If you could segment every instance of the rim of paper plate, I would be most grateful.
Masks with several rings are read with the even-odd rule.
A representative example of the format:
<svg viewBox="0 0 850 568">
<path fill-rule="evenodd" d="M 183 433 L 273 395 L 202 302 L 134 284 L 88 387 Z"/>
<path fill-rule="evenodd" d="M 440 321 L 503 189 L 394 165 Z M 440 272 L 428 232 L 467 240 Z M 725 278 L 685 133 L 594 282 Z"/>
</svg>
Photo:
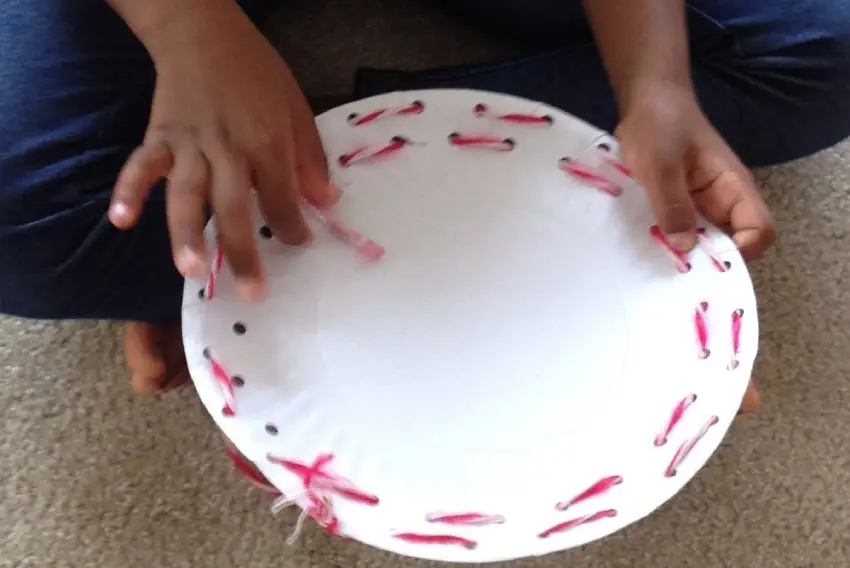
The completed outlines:
<svg viewBox="0 0 850 568">
<path fill-rule="evenodd" d="M 667 502 L 698 474 L 721 445 L 734 418 L 749 381 L 758 348 L 758 320 L 756 298 L 747 266 L 736 249 L 725 248 L 722 256 L 734 263 L 735 269 L 724 290 L 745 310 L 747 318 L 741 341 L 749 346 L 740 355 L 739 367 L 727 376 L 733 377 L 725 387 L 711 386 L 712 414 L 718 417 L 704 443 L 696 447 L 681 475 L 654 484 L 650 506 L 632 507 L 609 522 L 587 524 L 581 530 L 553 538 L 528 540 L 534 544 L 513 550 L 497 545 L 496 541 L 517 542 L 511 523 L 473 529 L 431 526 L 429 533 L 481 534 L 480 545 L 472 551 L 453 546 L 435 546 L 405 542 L 394 537 L 396 531 L 405 531 L 405 526 L 390 526 L 390 520 L 376 512 L 371 525 L 353 523 L 344 527 L 343 532 L 346 536 L 374 547 L 410 557 L 464 563 L 494 562 L 550 554 L 601 539 L 645 518 Z M 203 353 L 205 346 L 196 341 L 207 336 L 204 326 L 211 313 L 209 306 L 198 297 L 207 282 L 187 280 L 184 288 L 183 329 L 188 367 L 200 399 L 220 429 L 258 468 L 268 480 L 282 491 L 291 492 L 293 479 L 278 466 L 264 459 L 257 446 L 259 420 L 250 418 L 245 423 L 222 415 L 222 396 L 210 372 L 209 364 Z M 539 102 L 482 91 L 430 89 L 406 92 L 393 92 L 350 103 L 326 112 L 317 118 L 320 132 L 344 121 L 356 112 L 363 116 L 364 109 L 403 108 L 404 102 L 438 100 L 450 109 L 468 107 L 470 101 L 485 101 L 493 107 L 522 108 L 524 112 L 555 117 L 555 128 L 566 122 L 583 134 L 571 143 L 590 151 L 602 141 L 617 153 L 617 142 L 608 134 L 564 112 Z M 326 139 L 333 178 L 340 172 L 332 160 L 340 146 L 332 139 Z M 633 460 L 647 453 L 644 449 L 631 448 L 620 452 L 620 459 Z M 355 509 L 342 503 L 340 517 L 366 519 Z M 214 220 L 206 229 L 208 249 L 214 246 Z M 286 439 L 286 433 L 274 431 L 276 444 Z M 376 509 L 397 511 L 392 505 L 387 506 L 382 502 Z M 569 509 L 558 517 L 565 521 L 572 517 Z M 528 509 L 517 504 L 518 514 L 528 515 Z M 636 499 L 643 485 L 628 493 Z M 228 294 L 226 275 L 222 279 L 223 293 Z M 579 516 L 592 513 L 593 509 L 581 508 Z M 547 519 L 555 518 L 553 510 L 541 515 Z M 287 527 L 281 526 L 281 539 L 286 538 Z M 701 220 L 716 236 L 720 232 Z M 669 456 L 674 444 L 671 440 L 665 455 Z M 340 471 L 341 475 L 354 477 L 350 471 Z M 522 525 L 528 528 L 529 519 L 524 517 Z M 689 424 L 693 430 L 700 424 L 693 422 Z M 499 537 L 485 537 L 486 531 Z M 665 416 L 659 416 L 660 427 Z M 380 487 L 371 489 L 380 494 Z"/>
</svg>

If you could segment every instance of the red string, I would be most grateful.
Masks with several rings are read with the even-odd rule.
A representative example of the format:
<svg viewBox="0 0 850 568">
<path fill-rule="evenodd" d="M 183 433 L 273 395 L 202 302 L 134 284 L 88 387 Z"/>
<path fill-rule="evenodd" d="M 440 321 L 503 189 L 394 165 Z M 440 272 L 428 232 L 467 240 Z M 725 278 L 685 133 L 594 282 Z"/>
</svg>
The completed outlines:
<svg viewBox="0 0 850 568">
<path fill-rule="evenodd" d="M 706 424 L 700 430 L 695 437 L 685 441 L 679 448 L 673 457 L 665 472 L 665 477 L 672 477 L 676 475 L 677 469 L 690 453 L 697 444 L 707 433 L 710 428 L 719 422 L 718 416 L 712 416 Z"/>
<path fill-rule="evenodd" d="M 516 144 L 514 140 L 510 138 L 499 138 L 487 136 L 471 135 L 465 135 L 458 132 L 453 132 L 448 137 L 449 143 L 454 146 L 463 147 L 476 147 L 506 152 L 511 151 L 515 148 Z"/>
<path fill-rule="evenodd" d="M 603 192 L 613 197 L 620 197 L 623 192 L 622 188 L 617 184 L 610 180 L 595 168 L 568 157 L 563 157 L 559 162 L 559 168 L 569 175 L 583 181 L 588 182 L 593 186 Z"/>
<path fill-rule="evenodd" d="M 632 171 L 621 163 L 613 156 L 608 148 L 602 147 L 601 146 L 596 148 L 599 150 L 607 164 L 612 167 L 620 173 L 628 177 L 633 177 Z"/>
<path fill-rule="evenodd" d="M 215 293 L 217 277 L 223 265 L 223 248 L 220 242 L 217 240 L 214 252 L 214 256 L 210 271 L 208 275 L 207 281 L 204 293 L 206 300 L 211 300 Z"/>
<path fill-rule="evenodd" d="M 607 509 L 596 513 L 579 517 L 557 524 L 538 534 L 538 538 L 547 538 L 555 534 L 565 532 L 579 526 L 598 521 L 603 519 L 615 517 L 617 515 L 617 511 L 613 509 Z"/>
<path fill-rule="evenodd" d="M 225 444 L 225 453 L 238 471 L 248 478 L 251 483 L 276 497 L 281 497 L 284 495 L 263 476 L 257 472 L 253 465 L 246 460 L 242 455 L 229 444 Z"/>
<path fill-rule="evenodd" d="M 382 246 L 355 230 L 348 227 L 332 213 L 317 206 L 307 201 L 307 206 L 314 214 L 331 232 L 331 233 L 356 250 L 366 258 L 371 261 L 376 261 L 383 257 L 385 250 Z"/>
<path fill-rule="evenodd" d="M 610 491 L 613 487 L 622 483 L 624 479 L 620 476 L 609 476 L 599 480 L 587 489 L 571 499 L 567 501 L 560 502 L 556 505 L 556 509 L 563 511 L 570 507 L 594 497 L 599 496 Z"/>
<path fill-rule="evenodd" d="M 380 502 L 377 497 L 359 490 L 348 480 L 328 471 L 327 467 L 334 458 L 333 454 L 320 454 L 310 465 L 297 461 L 280 458 L 269 455 L 267 459 L 273 463 L 280 465 L 300 479 L 304 492 L 304 496 L 307 500 L 307 505 L 303 507 L 303 514 L 312 518 L 329 533 L 339 535 L 339 520 L 335 515 L 330 497 L 333 494 L 352 501 L 374 506 Z M 303 519 L 302 515 L 290 540 L 297 538 Z"/>
<path fill-rule="evenodd" d="M 732 314 L 732 323 L 731 327 L 732 335 L 732 349 L 733 355 L 729 367 L 731 369 L 737 368 L 739 364 L 738 357 L 740 350 L 740 340 L 742 323 L 743 311 L 742 309 L 737 309 Z"/>
<path fill-rule="evenodd" d="M 211 355 L 210 351 L 206 349 L 203 354 L 208 361 L 213 375 L 221 390 L 225 403 L 222 411 L 225 416 L 232 417 L 235 413 L 235 391 L 232 379 L 230 375 L 224 368 L 222 364 Z"/>
<path fill-rule="evenodd" d="M 334 458 L 333 454 L 320 454 L 311 465 L 300 462 L 272 456 L 268 456 L 269 461 L 280 465 L 293 474 L 299 477 L 303 486 L 306 491 L 317 490 L 336 494 L 349 500 L 372 506 L 379 504 L 379 497 L 358 490 L 349 480 L 329 472 L 325 469 Z"/>
<path fill-rule="evenodd" d="M 354 126 L 358 126 L 377 121 L 377 120 L 393 116 L 404 116 L 421 114 L 425 109 L 425 103 L 417 100 L 406 106 L 398 108 L 381 108 L 370 111 L 363 115 L 356 113 L 350 114 L 347 118 L 348 123 Z"/>
<path fill-rule="evenodd" d="M 690 406 L 697 400 L 697 396 L 694 394 L 690 394 L 678 402 L 662 432 L 656 437 L 654 444 L 657 448 L 667 443 L 667 439 L 675 427 L 679 423 Z"/>
<path fill-rule="evenodd" d="M 698 356 L 702 359 L 708 358 L 710 354 L 708 347 L 708 330 L 704 314 L 708 308 L 708 302 L 701 302 L 695 310 L 694 321 L 698 345 Z"/>
<path fill-rule="evenodd" d="M 410 140 L 400 136 L 396 136 L 391 139 L 389 143 L 381 147 L 364 146 L 343 155 L 338 158 L 338 162 L 341 167 L 346 168 L 356 163 L 368 161 L 396 153 L 411 143 Z"/>
<path fill-rule="evenodd" d="M 494 114 L 486 104 L 480 103 L 474 106 L 473 111 L 476 116 L 481 117 L 489 117 L 506 122 L 517 124 L 530 125 L 551 126 L 555 119 L 550 115 L 541 115 L 541 116 L 530 114 L 513 113 L 503 114 Z"/>
<path fill-rule="evenodd" d="M 332 505 L 328 497 L 316 492 L 309 491 L 306 493 L 309 504 L 304 512 L 313 519 L 321 527 L 329 533 L 336 536 L 340 534 L 338 517 L 334 513 Z"/>
<path fill-rule="evenodd" d="M 393 535 L 393 537 L 408 543 L 417 544 L 450 545 L 461 546 L 468 549 L 475 549 L 477 546 L 477 542 L 466 538 L 452 535 L 435 535 L 411 533 L 398 533 Z"/>
<path fill-rule="evenodd" d="M 686 254 L 673 248 L 663 234 L 659 226 L 654 224 L 650 229 L 650 235 L 655 241 L 671 258 L 675 263 L 677 270 L 682 273 L 686 273 L 690 271 L 690 265 L 688 262 Z"/>
<path fill-rule="evenodd" d="M 721 272 L 726 272 L 728 269 L 717 252 L 714 248 L 710 240 L 707 236 L 704 228 L 699 228 L 697 231 L 698 241 L 700 247 L 710 259 L 715 269 Z"/>
<path fill-rule="evenodd" d="M 472 512 L 468 513 L 433 513 L 426 515 L 426 522 L 451 525 L 480 526 L 486 525 L 501 524 L 505 522 L 505 518 L 500 515 L 493 515 Z"/>
</svg>

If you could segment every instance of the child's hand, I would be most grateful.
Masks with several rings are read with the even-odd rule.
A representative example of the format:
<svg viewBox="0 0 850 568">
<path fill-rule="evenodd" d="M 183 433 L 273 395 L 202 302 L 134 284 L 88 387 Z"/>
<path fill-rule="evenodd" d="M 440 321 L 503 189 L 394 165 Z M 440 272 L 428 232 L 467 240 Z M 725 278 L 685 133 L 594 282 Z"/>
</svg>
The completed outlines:
<svg viewBox="0 0 850 568">
<path fill-rule="evenodd" d="M 300 209 L 302 195 L 319 204 L 329 204 L 339 197 L 336 188 L 329 182 L 326 159 L 310 108 L 285 62 L 233 2 L 219 3 L 207 10 L 189 12 L 183 20 L 169 21 L 167 30 L 150 42 L 158 77 L 145 141 L 129 158 L 115 185 L 109 217 L 118 228 L 129 229 L 136 223 L 153 184 L 167 177 L 166 204 L 174 260 L 178 270 L 186 277 L 203 276 L 208 269 L 203 238 L 207 205 L 211 204 L 225 256 L 237 279 L 237 289 L 246 300 L 263 299 L 266 285 L 251 218 L 252 192 L 254 188 L 266 222 L 279 238 L 290 244 L 301 244 L 311 239 Z"/>
<path fill-rule="evenodd" d="M 647 189 L 659 225 L 674 245 L 687 252 L 696 243 L 696 211 L 714 224 L 728 231 L 746 259 L 754 259 L 775 242 L 775 232 L 773 222 L 749 172 L 704 116 L 691 93 L 671 89 L 654 91 L 630 106 L 615 134 L 622 142 L 623 162 Z"/>
<path fill-rule="evenodd" d="M 659 225 L 673 244 L 682 250 L 690 250 L 696 243 L 696 212 L 730 233 L 745 259 L 754 259 L 774 243 L 775 237 L 774 225 L 766 206 L 760 197 L 750 173 L 704 116 L 690 93 L 671 89 L 657 91 L 631 106 L 615 133 L 622 143 L 623 162 L 647 190 Z M 757 413 L 761 405 L 759 394 L 752 379 L 742 400 L 739 414 Z"/>
</svg>

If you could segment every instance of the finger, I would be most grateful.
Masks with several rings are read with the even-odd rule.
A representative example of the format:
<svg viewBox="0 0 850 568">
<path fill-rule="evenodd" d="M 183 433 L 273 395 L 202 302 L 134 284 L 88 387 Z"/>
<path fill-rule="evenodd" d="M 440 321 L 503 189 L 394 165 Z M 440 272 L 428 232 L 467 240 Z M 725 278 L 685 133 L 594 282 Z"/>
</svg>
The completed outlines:
<svg viewBox="0 0 850 568">
<path fill-rule="evenodd" d="M 108 217 L 113 225 L 120 229 L 128 229 L 134 226 L 139 217 L 153 186 L 159 181 L 167 177 L 172 167 L 172 156 L 171 151 L 167 144 L 162 141 L 149 141 L 138 147 L 130 156 L 120 172 L 113 191 Z"/>
<path fill-rule="evenodd" d="M 306 243 L 312 238 L 310 230 L 303 217 L 301 209 L 301 196 L 297 186 L 294 158 L 294 141 L 290 138 L 286 141 L 274 145 L 274 150 L 264 149 L 258 151 L 255 158 L 253 175 L 256 185 L 259 204 L 265 221 L 278 238 L 287 244 L 298 245 Z"/>
<path fill-rule="evenodd" d="M 317 205 L 322 206 L 332 205 L 337 202 L 341 194 L 339 186 L 330 180 L 327 157 L 322 141 L 317 129 L 313 113 L 302 93 L 298 88 L 297 96 L 293 96 L 292 105 L 292 124 L 298 188 L 302 196 Z"/>
<path fill-rule="evenodd" d="M 131 378 L 131 385 L 134 392 L 139 395 L 147 396 L 159 393 L 166 377 L 166 363 L 162 355 L 153 325 L 139 322 L 134 322 L 126 325 L 124 329 L 124 349 L 125 359 Z"/>
<path fill-rule="evenodd" d="M 201 277 L 207 269 L 204 238 L 203 234 L 207 219 L 206 208 L 210 193 L 210 179 L 209 164 L 201 152 L 195 145 L 186 143 L 179 146 L 175 152 L 174 165 L 167 185 L 166 200 L 167 219 L 175 265 L 180 273 L 186 278 Z"/>
<path fill-rule="evenodd" d="M 730 211 L 730 223 L 733 239 L 742 255 L 745 259 L 750 260 L 757 258 L 775 242 L 776 234 L 774 222 L 765 203 L 762 199 L 755 184 L 750 176 L 742 178 L 738 175 L 739 180 L 743 179 L 751 181 L 748 183 L 744 183 L 740 191 L 741 197 L 733 205 Z"/>
<path fill-rule="evenodd" d="M 252 217 L 251 188 L 250 173 L 245 160 L 224 149 L 208 155 L 212 166 L 212 204 L 216 219 L 216 226 L 224 254 L 235 276 L 237 290 L 241 297 L 248 301 L 257 301 L 265 297 L 266 289 L 265 279 L 254 236 Z"/>
<path fill-rule="evenodd" d="M 684 167 L 680 160 L 666 163 L 647 164 L 639 163 L 633 165 L 627 164 L 632 170 L 637 180 L 645 186 L 655 216 L 658 224 L 671 246 L 682 252 L 690 251 L 696 245 L 696 209 L 688 189 Z"/>
<path fill-rule="evenodd" d="M 760 196 L 751 175 L 742 166 L 741 171 L 725 171 L 703 188 L 697 189 L 693 194 L 694 201 L 708 220 L 717 225 L 729 227 L 734 241 L 743 257 L 748 260 L 756 258 L 774 243 L 776 236 L 774 224 L 766 205 Z"/>
</svg>

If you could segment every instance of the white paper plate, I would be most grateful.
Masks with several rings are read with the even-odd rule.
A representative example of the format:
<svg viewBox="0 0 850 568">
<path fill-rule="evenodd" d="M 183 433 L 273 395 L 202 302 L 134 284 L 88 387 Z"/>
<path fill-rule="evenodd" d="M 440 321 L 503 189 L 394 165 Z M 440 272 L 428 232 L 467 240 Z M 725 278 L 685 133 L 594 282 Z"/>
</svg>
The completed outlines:
<svg viewBox="0 0 850 568">
<path fill-rule="evenodd" d="M 735 415 L 746 388 L 757 349 L 758 327 L 755 297 L 747 269 L 730 239 L 707 225 L 707 239 L 728 270 L 718 271 L 703 247 L 690 254 L 691 272 L 682 273 L 650 235 L 653 218 L 642 188 L 627 179 L 617 199 L 558 169 L 565 155 L 599 165 L 604 157 L 595 146 L 604 141 L 617 153 L 616 142 L 601 131 L 552 107 L 511 97 L 475 91 L 437 90 L 387 94 L 334 109 L 317 119 L 335 179 L 345 190 L 334 214 L 384 247 L 385 256 L 369 263 L 309 215 L 316 238 L 308 248 L 292 248 L 259 235 L 263 220 L 257 215 L 258 242 L 270 277 L 270 300 L 256 306 L 237 300 L 228 266 L 219 272 L 213 300 L 202 300 L 204 281 L 186 283 L 183 317 L 187 359 L 198 393 L 222 432 L 287 496 L 303 493 L 302 480 L 269 455 L 309 464 L 325 453 L 335 456 L 326 469 L 380 500 L 373 506 L 347 499 L 323 486 L 343 535 L 402 555 L 456 562 L 487 562 L 551 553 L 599 539 L 651 513 L 680 490 L 716 450 Z M 397 135 L 412 141 L 396 153 L 343 168 L 335 158 L 361 147 L 380 148 Z M 514 139 L 514 151 L 455 147 L 447 139 L 450 132 Z M 222 413 L 225 400 L 204 353 L 207 348 L 236 380 L 233 417 Z M 380 108 L 407 109 L 415 100 L 424 102 L 424 111 L 353 125 L 347 117 Z M 471 526 L 428 522 L 432 513 L 493 515 L 503 522 Z M 694 314 L 704 301 L 709 357 L 700 358 Z M 496 116 L 511 113 L 553 117 L 552 125 L 513 123 Z M 737 368 L 728 369 L 733 355 L 733 312 L 743 309 Z M 399 534 L 457 536 L 458 543 L 407 542 Z M 561 511 L 555 506 L 585 493 L 602 480 L 603 489 Z M 681 448 L 690 449 L 672 477 L 665 473 Z M 662 446 L 655 443 L 675 414 L 681 415 Z M 549 529 L 575 519 L 575 525 L 542 537 Z M 472 110 L 479 102 L 488 105 L 489 115 L 477 116 Z M 213 222 L 206 233 L 210 250 L 216 245 Z"/>
</svg>

